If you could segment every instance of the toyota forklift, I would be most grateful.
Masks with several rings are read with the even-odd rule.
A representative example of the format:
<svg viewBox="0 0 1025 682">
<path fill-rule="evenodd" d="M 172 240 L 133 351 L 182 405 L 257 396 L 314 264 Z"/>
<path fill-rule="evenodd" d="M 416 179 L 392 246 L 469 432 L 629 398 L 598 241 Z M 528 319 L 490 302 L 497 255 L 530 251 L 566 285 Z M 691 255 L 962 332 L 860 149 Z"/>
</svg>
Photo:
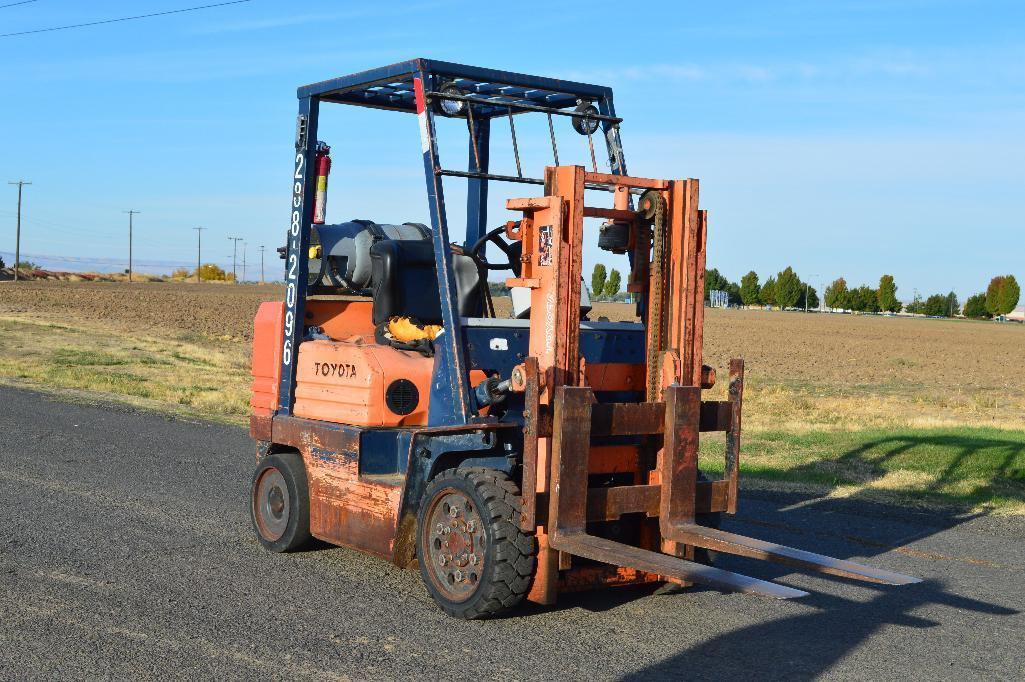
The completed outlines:
<svg viewBox="0 0 1025 682">
<path fill-rule="evenodd" d="M 718 552 L 763 559 L 842 577 L 894 585 L 918 582 L 915 578 L 720 530 L 719 515 L 737 511 L 744 361 L 730 360 L 725 401 L 702 398 L 718 377 L 702 359 L 703 305 L 707 213 L 699 208 L 698 180 L 637 177 L 627 172 L 611 88 L 424 59 L 413 60 L 299 87 L 283 302 L 263 303 L 256 316 L 252 363 L 251 434 L 258 444 L 249 511 L 259 542 L 271 552 L 296 551 L 312 539 L 365 551 L 404 567 L 418 567 L 431 597 L 451 617 L 491 617 L 526 600 L 550 606 L 561 592 L 665 582 L 783 598 L 802 597 L 805 591 L 715 568 L 709 560 Z M 324 103 L 366 107 L 416 115 L 431 224 L 375 221 L 364 217 L 330 225 L 325 218 L 331 147 L 318 137 L 318 115 Z M 628 290 L 636 304 L 637 323 L 591 319 L 582 273 L 585 241 L 629 260 Z M 540 177 L 524 174 L 516 125 L 532 115 L 548 130 L 553 162 Z M 442 166 L 437 125 L 444 119 L 455 119 L 467 142 L 465 170 Z M 698 469 L 699 436 L 704 432 L 725 432 L 724 476 L 710 481 Z M 465 238 L 453 241 L 444 194 L 445 181 L 466 183 Z M 488 227 L 488 196 L 492 183 L 524 186 L 504 204 L 519 219 Z M 507 126 L 516 170 L 490 168 L 493 132 Z M 491 273 L 501 275 L 512 293 L 513 315 L 499 317 L 487 283 Z M 560 164 L 556 127 L 576 135 L 583 165 Z"/>
</svg>

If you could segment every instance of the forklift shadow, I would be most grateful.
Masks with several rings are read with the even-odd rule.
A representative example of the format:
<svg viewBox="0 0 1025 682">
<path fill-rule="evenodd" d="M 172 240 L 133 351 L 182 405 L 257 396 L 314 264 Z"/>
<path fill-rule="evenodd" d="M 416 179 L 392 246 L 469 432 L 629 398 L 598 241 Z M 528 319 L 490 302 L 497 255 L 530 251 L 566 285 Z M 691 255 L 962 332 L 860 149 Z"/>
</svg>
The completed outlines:
<svg viewBox="0 0 1025 682">
<path fill-rule="evenodd" d="M 880 629 L 891 625 L 923 629 L 943 625 L 940 621 L 915 615 L 915 610 L 931 605 L 995 616 L 1011 616 L 1020 613 L 1013 609 L 951 594 L 945 591 L 942 582 L 930 580 L 922 583 L 896 588 L 881 587 L 868 601 L 860 601 L 824 594 L 813 594 L 799 602 L 814 609 L 784 618 L 761 622 L 715 636 L 705 642 L 623 678 L 625 680 L 725 678 L 754 676 L 759 679 L 809 679 L 823 674 Z M 908 649 L 905 669 L 913 670 L 915 652 Z M 715 667 L 709 668 L 708 661 L 715 661 Z"/>
</svg>

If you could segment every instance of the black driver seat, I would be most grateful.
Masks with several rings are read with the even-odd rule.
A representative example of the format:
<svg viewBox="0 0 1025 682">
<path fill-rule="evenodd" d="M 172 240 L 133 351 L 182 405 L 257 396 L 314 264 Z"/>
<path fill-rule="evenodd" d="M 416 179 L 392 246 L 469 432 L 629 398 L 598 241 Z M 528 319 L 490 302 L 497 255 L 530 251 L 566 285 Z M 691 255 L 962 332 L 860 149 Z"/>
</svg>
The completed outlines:
<svg viewBox="0 0 1025 682">
<path fill-rule="evenodd" d="M 378 325 L 395 316 L 413 317 L 423 324 L 442 324 L 439 287 L 432 242 L 415 240 L 380 240 L 370 248 L 373 307 L 373 324 Z M 474 258 L 460 254 L 452 254 L 453 266 L 456 284 L 459 316 L 464 317 L 478 317 L 482 314 L 483 302 L 482 278 Z"/>
</svg>

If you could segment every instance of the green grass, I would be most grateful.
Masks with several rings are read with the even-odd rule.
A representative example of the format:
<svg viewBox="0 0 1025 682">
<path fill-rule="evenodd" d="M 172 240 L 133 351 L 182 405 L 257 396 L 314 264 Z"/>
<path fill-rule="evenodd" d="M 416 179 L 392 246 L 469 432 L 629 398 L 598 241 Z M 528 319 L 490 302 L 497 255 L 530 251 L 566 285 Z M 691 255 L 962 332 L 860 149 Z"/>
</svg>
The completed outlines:
<svg viewBox="0 0 1025 682">
<path fill-rule="evenodd" d="M 990 428 L 954 427 L 950 428 L 905 428 L 795 433 L 776 431 L 757 431 L 745 433 L 743 440 L 741 470 L 745 478 L 818 485 L 843 495 L 863 493 L 885 496 L 912 497 L 920 500 L 980 508 L 1025 511 L 1025 432 Z M 706 438 L 702 448 L 702 467 L 711 472 L 721 472 L 723 468 L 722 441 Z"/>
</svg>

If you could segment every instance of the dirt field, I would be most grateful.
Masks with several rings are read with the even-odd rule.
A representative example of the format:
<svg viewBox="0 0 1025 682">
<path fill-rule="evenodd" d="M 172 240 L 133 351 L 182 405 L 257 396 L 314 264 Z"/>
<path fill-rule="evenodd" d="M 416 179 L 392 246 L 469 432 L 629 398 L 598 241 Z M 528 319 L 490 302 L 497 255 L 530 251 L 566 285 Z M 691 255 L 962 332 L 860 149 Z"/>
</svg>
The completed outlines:
<svg viewBox="0 0 1025 682">
<path fill-rule="evenodd" d="M 748 373 L 744 410 L 744 471 L 761 485 L 812 486 L 817 493 L 833 496 L 865 495 L 914 504 L 930 499 L 983 509 L 1025 512 L 1025 385 L 1016 374 L 1025 363 L 1025 328 L 1016 324 L 754 311 L 706 310 L 705 361 L 723 371 L 730 357 L 745 357 Z M 249 383 L 248 367 L 253 316 L 261 300 L 280 300 L 284 291 L 280 286 L 40 282 L 0 283 L 0 382 L 59 391 L 62 396 L 110 397 L 144 407 L 245 424 L 248 413 Z M 713 473 L 722 469 L 722 438 L 709 433 L 702 441 L 702 467 Z M 632 318 L 631 306 L 599 303 L 591 317 Z M 724 393 L 725 381 L 710 391 L 714 398 Z"/>
<path fill-rule="evenodd" d="M 951 401 L 982 397 L 981 407 L 1020 406 L 1025 390 L 1019 371 L 1025 364 L 1025 329 L 1021 325 L 963 321 L 714 309 L 706 310 L 705 361 L 722 369 L 731 357 L 745 357 L 749 375 L 756 385 L 778 384 L 823 395 L 868 394 L 891 396 L 945 398 Z M 281 299 L 284 290 L 280 286 L 227 285 L 175 283 L 132 284 L 108 283 L 27 282 L 0 286 L 0 315 L 27 315 L 51 322 L 69 321 L 106 324 L 127 332 L 244 341 L 251 340 L 253 315 L 261 301 Z M 614 320 L 634 319 L 632 305 L 599 303 L 591 314 Z M 508 310 L 507 300 L 496 301 L 500 315 Z"/>
</svg>

